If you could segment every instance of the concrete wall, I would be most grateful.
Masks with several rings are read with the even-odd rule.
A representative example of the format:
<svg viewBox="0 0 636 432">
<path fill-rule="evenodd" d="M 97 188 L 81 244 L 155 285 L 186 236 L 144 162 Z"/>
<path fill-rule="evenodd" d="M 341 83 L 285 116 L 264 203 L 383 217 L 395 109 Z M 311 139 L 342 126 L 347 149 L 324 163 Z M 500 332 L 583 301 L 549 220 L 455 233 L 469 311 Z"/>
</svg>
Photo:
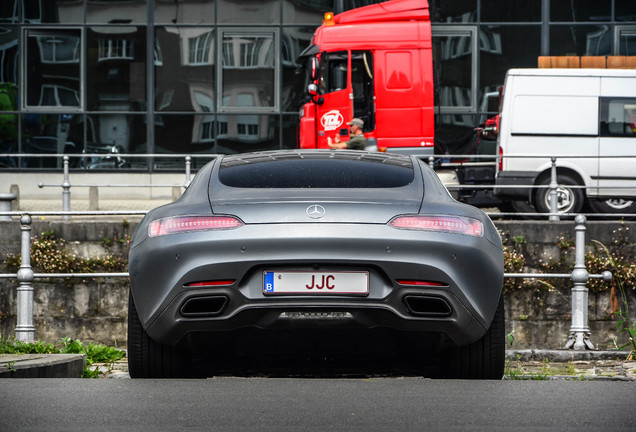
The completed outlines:
<svg viewBox="0 0 636 432">
<path fill-rule="evenodd" d="M 63 337 L 67 337 L 125 347 L 128 291 L 126 278 L 79 281 L 39 280 L 34 281 L 34 317 L 37 339 L 49 342 L 57 342 Z M 507 332 L 514 336 L 513 348 L 562 348 L 566 343 L 571 322 L 570 290 L 538 292 L 536 288 L 513 288 L 506 295 L 506 310 Z M 78 220 L 70 221 L 34 220 L 33 235 L 46 231 L 54 231 L 57 237 L 66 239 L 67 247 L 82 255 L 91 256 L 114 252 L 102 246 L 103 239 L 132 234 L 139 218 L 128 218 L 125 224 L 122 218 L 112 218 L 108 220 Z M 554 244 L 560 236 L 574 240 L 574 224 L 570 222 L 518 221 L 497 221 L 500 231 L 510 237 L 524 236 L 525 242 L 519 246 L 529 263 L 524 272 L 539 271 L 536 266 L 538 260 L 557 260 L 563 251 Z M 610 292 L 606 291 L 597 293 L 589 292 L 589 324 L 592 332 L 591 341 L 602 349 L 612 348 L 617 326 L 617 318 L 611 314 Z M 636 253 L 635 223 L 588 222 L 587 243 L 593 238 L 609 245 L 612 241 L 612 232 L 620 228 L 629 228 L 624 250 L 633 264 Z M 0 333 L 4 338 L 13 336 L 16 323 L 16 280 L 0 279 Z M 5 273 L 4 258 L 7 253 L 18 254 L 20 230 L 18 221 L 0 222 L 0 255 L 2 259 L 1 272 Z M 630 297 L 631 320 L 636 320 L 636 290 L 632 287 L 626 287 Z"/>
</svg>

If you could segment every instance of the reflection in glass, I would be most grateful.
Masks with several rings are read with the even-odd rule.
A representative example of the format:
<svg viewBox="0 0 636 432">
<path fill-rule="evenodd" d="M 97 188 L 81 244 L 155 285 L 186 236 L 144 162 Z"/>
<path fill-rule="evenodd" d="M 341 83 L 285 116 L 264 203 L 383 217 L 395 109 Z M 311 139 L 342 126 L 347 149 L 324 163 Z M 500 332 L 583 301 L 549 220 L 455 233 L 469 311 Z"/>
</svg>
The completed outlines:
<svg viewBox="0 0 636 432">
<path fill-rule="evenodd" d="M 436 79 L 436 96 L 435 105 L 445 107 L 472 107 L 472 61 L 473 49 L 471 31 L 464 34 L 434 36 L 433 40 L 434 72 Z"/>
<path fill-rule="evenodd" d="M 624 30 L 620 31 L 619 36 L 619 55 L 626 56 L 632 56 L 636 55 L 636 29 L 632 30 Z"/>
<path fill-rule="evenodd" d="M 86 15 L 87 23 L 96 24 L 123 24 L 136 23 L 145 24 L 147 21 L 147 2 L 143 0 L 109 1 L 97 0 L 87 0 L 87 10 Z"/>
<path fill-rule="evenodd" d="M 2 26 L 0 29 L 0 83 L 4 83 L 3 85 L 8 83 L 17 84 L 18 70 L 19 61 L 18 54 L 18 34 L 16 28 L 13 26 Z M 1 105 L 0 110 L 4 110 Z"/>
<path fill-rule="evenodd" d="M 537 58 L 540 54 L 540 27 L 535 25 L 527 26 L 482 26 L 480 32 L 480 79 L 479 86 L 480 90 L 478 104 L 480 110 L 489 105 L 487 94 L 494 91 L 503 84 L 506 72 L 511 66 L 523 68 L 533 68 L 537 66 Z"/>
<path fill-rule="evenodd" d="M 274 149 L 278 148 L 278 116 L 249 114 L 224 114 L 217 116 L 218 130 L 217 141 L 215 147 L 215 152 L 224 154 L 266 150 Z"/>
<path fill-rule="evenodd" d="M 636 3 L 632 0 L 615 0 L 615 13 L 616 21 L 635 23 L 636 19 Z"/>
<path fill-rule="evenodd" d="M 274 33 L 270 32 L 255 33 L 247 32 L 234 32 L 226 31 L 223 35 L 222 53 L 223 79 L 223 86 L 222 107 L 244 108 L 249 107 L 274 107 L 276 102 L 274 97 L 275 87 L 275 74 L 274 65 L 276 48 Z"/>
<path fill-rule="evenodd" d="M 225 24 L 231 23 L 240 24 L 273 24 L 280 23 L 280 0 L 245 0 L 241 1 L 231 0 L 219 0 L 217 8 L 218 18 L 218 24 Z"/>
<path fill-rule="evenodd" d="M 146 124 L 144 115 L 119 113 L 115 114 L 92 114 L 87 116 L 86 135 L 86 153 L 96 153 L 110 155 L 146 152 Z M 98 159 L 91 161 L 94 169 L 105 168 L 109 164 L 118 164 L 117 168 L 141 168 L 145 167 L 146 161 L 142 158 L 134 159 L 127 157 L 124 162 L 118 161 L 116 155 L 107 160 Z"/>
<path fill-rule="evenodd" d="M 155 0 L 155 23 L 160 24 L 214 24 L 215 20 L 215 0 Z"/>
<path fill-rule="evenodd" d="M 541 4 L 543 0 L 527 0 L 523 1 L 513 0 L 481 0 L 481 22 L 537 22 L 541 21 L 542 11 Z"/>
<path fill-rule="evenodd" d="M 299 56 L 306 47 L 309 46 L 313 32 L 313 27 L 294 27 L 283 29 L 281 40 L 282 86 L 282 111 L 297 112 L 305 101 L 306 93 L 304 75 L 299 69 L 302 65 L 297 62 Z"/>
<path fill-rule="evenodd" d="M 12 83 L 4 83 L 0 85 L 0 153 L 16 153 L 19 151 L 18 144 L 18 114 L 5 111 L 17 111 L 17 87 Z M 0 156 L 0 168 L 13 167 L 17 167 L 17 161 L 12 157 Z"/>
<path fill-rule="evenodd" d="M 551 46 L 551 55 L 581 55 L 596 56 L 611 55 L 612 51 L 612 33 L 609 26 L 605 25 L 571 25 L 567 26 L 551 26 L 550 30 Z"/>
<path fill-rule="evenodd" d="M 79 24 L 84 22 L 84 7 L 83 2 L 79 1 L 57 0 L 23 0 L 22 3 L 24 17 L 23 21 L 29 23 L 50 23 L 73 24 Z"/>
<path fill-rule="evenodd" d="M 92 27 L 87 30 L 88 55 L 86 60 L 87 80 L 86 88 L 88 109 L 94 111 L 135 111 L 145 109 L 146 102 L 145 39 L 145 28 L 133 26 L 119 26 L 117 27 Z"/>
<path fill-rule="evenodd" d="M 197 94 L 202 95 L 211 102 L 205 105 L 206 112 L 214 112 L 216 96 L 215 85 L 216 81 L 215 76 L 215 33 L 208 27 L 158 27 L 156 31 L 156 50 L 161 52 L 161 64 L 155 63 L 156 99 L 156 111 L 203 111 L 197 100 Z"/>
<path fill-rule="evenodd" d="M 457 23 L 462 22 L 476 22 L 477 14 L 477 0 L 456 0 L 451 2 L 447 0 L 429 0 L 429 4 L 431 20 L 433 23 L 438 22 L 453 22 Z"/>
<path fill-rule="evenodd" d="M 80 72 L 81 34 L 80 30 L 60 30 L 48 29 L 39 31 L 35 30 L 26 30 L 26 81 L 26 101 L 28 106 L 54 106 L 81 107 L 80 86 Z"/>
<path fill-rule="evenodd" d="M 550 0 L 550 18 L 551 22 L 611 21 L 611 1 L 585 0 L 578 0 L 574 2 L 571 0 Z"/>
<path fill-rule="evenodd" d="M 84 146 L 83 116 L 75 113 L 30 113 L 22 115 L 22 137 L 21 152 L 37 154 L 71 154 L 82 153 Z M 63 159 L 53 157 L 21 158 L 21 167 L 30 168 L 61 168 Z"/>
<path fill-rule="evenodd" d="M 320 25 L 326 12 L 334 12 L 334 0 L 313 0 L 309 1 L 289 0 L 283 0 L 283 23 L 304 24 L 310 24 L 314 26 L 314 28 Z"/>
</svg>

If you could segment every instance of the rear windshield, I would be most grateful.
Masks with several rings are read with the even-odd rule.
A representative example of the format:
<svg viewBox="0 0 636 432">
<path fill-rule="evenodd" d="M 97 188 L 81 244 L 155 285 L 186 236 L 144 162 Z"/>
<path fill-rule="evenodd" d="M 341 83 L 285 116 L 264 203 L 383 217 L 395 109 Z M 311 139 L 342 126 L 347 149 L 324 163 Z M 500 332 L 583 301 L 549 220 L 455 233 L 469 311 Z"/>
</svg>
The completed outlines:
<svg viewBox="0 0 636 432">
<path fill-rule="evenodd" d="M 403 156 L 361 153 L 339 150 L 340 151 L 292 152 L 280 152 L 230 156 L 224 158 L 219 171 L 219 179 L 225 186 L 244 188 L 389 188 L 402 187 L 412 183 L 414 176 L 414 169 L 410 158 Z"/>
</svg>

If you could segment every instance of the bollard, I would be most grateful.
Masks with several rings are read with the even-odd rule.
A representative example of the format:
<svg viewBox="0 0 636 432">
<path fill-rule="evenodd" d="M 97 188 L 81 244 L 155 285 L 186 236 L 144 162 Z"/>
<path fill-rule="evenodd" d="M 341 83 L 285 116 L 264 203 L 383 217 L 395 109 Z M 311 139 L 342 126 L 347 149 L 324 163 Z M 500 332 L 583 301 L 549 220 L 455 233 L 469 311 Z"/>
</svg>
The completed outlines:
<svg viewBox="0 0 636 432">
<path fill-rule="evenodd" d="M 17 295 L 17 324 L 15 330 L 15 336 L 18 341 L 27 342 L 31 342 L 35 340 L 35 328 L 33 324 L 33 288 L 32 283 L 34 279 L 34 274 L 31 265 L 30 253 L 31 231 L 31 224 L 32 220 L 31 216 L 27 214 L 23 214 L 20 219 L 21 227 L 21 265 L 17 275 L 18 282 Z"/>
<path fill-rule="evenodd" d="M 7 212 L 12 211 L 12 203 L 17 197 L 17 195 L 12 193 L 0 193 L 0 212 Z M 0 220 L 11 220 L 11 216 L 0 216 Z"/>
<path fill-rule="evenodd" d="M 69 157 L 65 155 L 63 158 L 64 176 L 62 186 L 62 210 L 68 213 L 71 209 L 70 198 L 71 200 L 71 186 L 69 178 Z M 68 220 L 71 219 L 71 215 L 63 215 L 62 219 Z"/>
<path fill-rule="evenodd" d="M 589 338 L 591 333 L 588 324 L 588 290 L 585 283 L 591 278 L 585 267 L 585 245 L 586 217 L 582 215 L 577 215 L 575 219 L 575 265 L 571 277 L 573 282 L 572 295 L 572 322 L 568 341 L 565 346 L 565 349 L 583 350 L 588 349 L 595 349 Z"/>
<path fill-rule="evenodd" d="M 434 156 L 429 156 L 428 159 L 428 163 L 430 168 L 433 169 L 434 169 Z"/>
<path fill-rule="evenodd" d="M 551 221 L 559 221 L 560 219 L 558 212 L 558 198 L 557 189 L 558 185 L 556 163 L 556 156 L 551 158 L 552 163 L 551 170 L 551 179 L 549 187 L 550 214 L 549 219 Z"/>
<path fill-rule="evenodd" d="M 184 187 L 187 188 L 191 182 L 191 157 L 186 155 L 185 160 L 185 177 L 186 175 Z"/>
</svg>

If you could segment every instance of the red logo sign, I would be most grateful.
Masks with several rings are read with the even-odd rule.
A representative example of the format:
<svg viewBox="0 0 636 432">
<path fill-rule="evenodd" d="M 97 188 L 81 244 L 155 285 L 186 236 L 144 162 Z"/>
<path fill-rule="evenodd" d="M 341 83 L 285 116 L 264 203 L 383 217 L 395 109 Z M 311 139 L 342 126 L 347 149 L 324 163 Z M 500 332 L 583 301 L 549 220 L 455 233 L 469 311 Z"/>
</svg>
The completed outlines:
<svg viewBox="0 0 636 432">
<path fill-rule="evenodd" d="M 325 131 L 329 131 L 338 129 L 342 125 L 344 120 L 342 114 L 337 110 L 331 110 L 323 115 L 320 121 Z"/>
</svg>

